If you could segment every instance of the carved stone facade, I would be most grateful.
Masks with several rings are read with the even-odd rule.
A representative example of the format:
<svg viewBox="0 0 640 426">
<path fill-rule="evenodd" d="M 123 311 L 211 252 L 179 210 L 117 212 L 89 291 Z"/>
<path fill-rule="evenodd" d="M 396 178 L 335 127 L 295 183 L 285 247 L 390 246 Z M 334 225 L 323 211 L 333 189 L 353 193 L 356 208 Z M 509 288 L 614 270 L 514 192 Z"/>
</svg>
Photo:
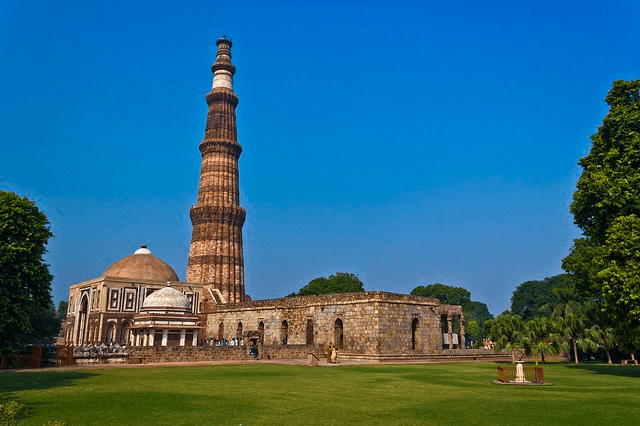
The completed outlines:
<svg viewBox="0 0 640 426">
<path fill-rule="evenodd" d="M 171 267 L 153 255 L 144 246 L 133 254 L 116 262 L 108 268 L 101 277 L 70 286 L 67 316 L 62 325 L 59 343 L 78 346 L 117 343 L 124 345 L 133 344 L 134 317 L 142 312 L 144 301 L 153 293 L 166 287 L 168 278 L 171 282 L 172 287 L 186 297 L 190 304 L 189 315 L 200 315 L 205 288 L 201 285 L 179 282 L 177 276 Z"/>
<path fill-rule="evenodd" d="M 242 231 L 246 213 L 239 205 L 239 189 L 238 162 L 242 149 L 237 140 L 235 109 L 239 99 L 233 91 L 233 77 L 235 69 L 231 62 L 231 41 L 226 38 L 220 38 L 217 42 L 218 49 L 216 61 L 212 66 L 213 78 L 212 90 L 206 96 L 208 111 L 204 138 L 199 147 L 202 158 L 197 204 L 191 208 L 190 213 L 193 229 L 187 272 L 187 281 L 206 285 L 219 291 L 221 302 L 226 303 L 241 302 L 245 300 Z"/>
</svg>

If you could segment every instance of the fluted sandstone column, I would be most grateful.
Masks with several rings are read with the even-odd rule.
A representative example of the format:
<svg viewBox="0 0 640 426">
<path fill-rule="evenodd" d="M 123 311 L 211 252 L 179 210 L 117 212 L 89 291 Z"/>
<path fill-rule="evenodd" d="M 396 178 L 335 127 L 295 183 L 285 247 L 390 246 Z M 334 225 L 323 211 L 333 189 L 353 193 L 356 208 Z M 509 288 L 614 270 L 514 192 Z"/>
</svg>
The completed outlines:
<svg viewBox="0 0 640 426">
<path fill-rule="evenodd" d="M 242 229 L 245 219 L 245 210 L 239 206 L 239 187 L 238 160 L 242 151 L 241 145 L 237 142 L 236 119 L 235 110 L 239 99 L 233 91 L 233 78 L 235 68 L 231 61 L 231 40 L 223 37 L 217 40 L 218 51 L 216 61 L 212 66 L 213 75 L 213 88 L 206 96 L 208 111 L 204 138 L 199 147 L 201 152 L 202 160 L 197 204 L 191 208 L 190 213 L 193 231 L 187 270 L 187 282 L 209 284 L 221 291 L 225 302 L 234 303 L 243 301 L 245 297 L 244 286 L 244 272 L 242 238 Z"/>
</svg>

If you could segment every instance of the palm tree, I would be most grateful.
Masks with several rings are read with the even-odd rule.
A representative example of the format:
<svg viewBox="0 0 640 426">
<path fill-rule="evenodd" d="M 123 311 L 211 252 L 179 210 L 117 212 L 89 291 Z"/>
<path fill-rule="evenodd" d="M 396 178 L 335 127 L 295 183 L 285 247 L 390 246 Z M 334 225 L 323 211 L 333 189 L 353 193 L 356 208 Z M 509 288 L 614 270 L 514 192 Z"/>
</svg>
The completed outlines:
<svg viewBox="0 0 640 426">
<path fill-rule="evenodd" d="M 545 355 L 557 355 L 559 351 L 563 348 L 560 337 L 558 333 L 558 324 L 546 317 L 537 317 L 525 323 L 525 332 L 524 341 L 527 347 L 528 352 L 534 355 L 541 355 L 541 363 L 545 363 Z"/>
<path fill-rule="evenodd" d="M 515 363 L 515 350 L 524 347 L 523 341 L 524 333 L 524 323 L 521 317 L 517 314 L 503 313 L 495 319 L 488 321 L 490 328 L 490 334 L 491 338 L 496 344 L 494 349 L 505 349 L 511 353 L 512 363 Z"/>
<path fill-rule="evenodd" d="M 591 328 L 590 332 L 594 340 L 601 346 L 602 346 L 606 354 L 607 358 L 609 364 L 612 364 L 610 353 L 610 349 L 617 343 L 617 339 L 615 335 L 612 327 L 604 326 L 606 327 L 602 327 L 595 325 Z"/>
</svg>

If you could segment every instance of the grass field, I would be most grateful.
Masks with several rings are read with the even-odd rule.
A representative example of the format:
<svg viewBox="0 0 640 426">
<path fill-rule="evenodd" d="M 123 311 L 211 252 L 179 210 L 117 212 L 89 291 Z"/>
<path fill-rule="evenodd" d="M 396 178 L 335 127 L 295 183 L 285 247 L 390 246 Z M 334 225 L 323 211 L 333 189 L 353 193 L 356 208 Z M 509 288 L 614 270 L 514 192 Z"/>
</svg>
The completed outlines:
<svg viewBox="0 0 640 426">
<path fill-rule="evenodd" d="M 28 405 L 30 414 L 20 425 L 41 425 L 47 420 L 64 420 L 70 425 L 263 425 L 413 424 L 430 425 L 469 424 L 479 425 L 536 424 L 587 424 L 636 425 L 640 423 L 640 367 L 596 364 L 576 365 L 561 363 L 545 365 L 545 378 L 552 386 L 509 386 L 492 384 L 496 376 L 496 364 L 451 363 L 444 364 L 343 366 L 330 368 L 266 364 L 72 371 L 0 372 L 0 399 L 16 399 Z"/>
</svg>

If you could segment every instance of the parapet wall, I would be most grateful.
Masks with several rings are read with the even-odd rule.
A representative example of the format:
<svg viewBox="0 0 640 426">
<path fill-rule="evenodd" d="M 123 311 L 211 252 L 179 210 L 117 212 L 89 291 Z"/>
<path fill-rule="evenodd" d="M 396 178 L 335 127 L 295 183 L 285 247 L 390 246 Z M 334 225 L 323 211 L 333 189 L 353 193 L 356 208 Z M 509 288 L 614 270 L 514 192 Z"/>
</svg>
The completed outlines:
<svg viewBox="0 0 640 426">
<path fill-rule="evenodd" d="M 360 292 L 301 296 L 273 299 L 260 300 L 230 304 L 219 304 L 214 307 L 214 311 L 222 312 L 229 311 L 237 311 L 247 309 L 291 309 L 316 306 L 331 305 L 351 304 L 355 302 L 365 303 L 370 302 L 380 302 L 435 306 L 445 307 L 450 305 L 441 305 L 439 300 L 432 298 L 385 292 L 375 291 L 370 292 Z"/>
</svg>

